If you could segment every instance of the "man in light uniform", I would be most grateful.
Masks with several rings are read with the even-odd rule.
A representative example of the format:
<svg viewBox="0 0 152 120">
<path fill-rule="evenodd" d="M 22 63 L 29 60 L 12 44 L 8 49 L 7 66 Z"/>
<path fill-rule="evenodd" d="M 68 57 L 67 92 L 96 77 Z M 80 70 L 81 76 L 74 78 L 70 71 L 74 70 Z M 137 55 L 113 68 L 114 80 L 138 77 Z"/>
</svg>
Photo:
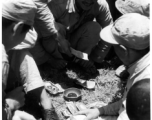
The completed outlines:
<svg viewBox="0 0 152 120">
<path fill-rule="evenodd" d="M 138 81 L 145 78 L 150 78 L 150 69 L 149 71 L 150 63 L 150 56 L 149 49 L 150 37 L 149 22 L 150 22 L 149 18 L 139 14 L 135 13 L 130 13 L 124 15 L 117 19 L 113 25 L 110 25 L 106 27 L 101 31 L 100 35 L 101 39 L 110 44 L 114 46 L 114 49 L 117 55 L 124 64 L 128 67 L 128 71 L 130 75 L 128 79 L 124 94 L 122 99 L 114 103 L 102 107 L 98 109 L 91 109 L 79 112 L 78 114 L 84 114 L 88 117 L 84 120 L 89 120 L 97 118 L 100 114 L 101 118 L 101 119 L 110 120 L 108 119 L 115 120 L 128 120 L 128 117 L 126 113 L 126 97 L 129 90 L 132 85 Z M 105 114 L 108 117 L 104 117 Z"/>
</svg>

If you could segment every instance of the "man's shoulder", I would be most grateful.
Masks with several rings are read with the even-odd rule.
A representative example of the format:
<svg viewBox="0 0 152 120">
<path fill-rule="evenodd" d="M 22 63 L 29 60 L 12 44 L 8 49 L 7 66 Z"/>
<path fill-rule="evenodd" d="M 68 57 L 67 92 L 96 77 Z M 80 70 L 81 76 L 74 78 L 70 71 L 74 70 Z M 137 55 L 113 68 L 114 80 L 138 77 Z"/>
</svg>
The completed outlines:
<svg viewBox="0 0 152 120">
<path fill-rule="evenodd" d="M 106 7 L 107 5 L 107 1 L 105 0 L 97 0 L 97 4 L 100 6 Z"/>
<path fill-rule="evenodd" d="M 49 4 L 53 3 L 56 4 L 65 4 L 69 1 L 67 0 L 49 0 Z"/>
</svg>

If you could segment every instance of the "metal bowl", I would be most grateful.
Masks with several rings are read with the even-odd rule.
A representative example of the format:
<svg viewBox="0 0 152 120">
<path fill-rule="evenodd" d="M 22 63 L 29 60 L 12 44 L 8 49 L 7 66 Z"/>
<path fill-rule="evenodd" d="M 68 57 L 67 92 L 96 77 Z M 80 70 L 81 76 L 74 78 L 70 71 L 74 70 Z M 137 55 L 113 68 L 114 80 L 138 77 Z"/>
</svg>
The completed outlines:
<svg viewBox="0 0 152 120">
<path fill-rule="evenodd" d="M 81 96 L 81 91 L 79 89 L 75 88 L 69 88 L 65 90 L 63 94 L 64 95 L 64 99 L 68 101 L 75 101 L 80 100 L 82 95 Z"/>
</svg>

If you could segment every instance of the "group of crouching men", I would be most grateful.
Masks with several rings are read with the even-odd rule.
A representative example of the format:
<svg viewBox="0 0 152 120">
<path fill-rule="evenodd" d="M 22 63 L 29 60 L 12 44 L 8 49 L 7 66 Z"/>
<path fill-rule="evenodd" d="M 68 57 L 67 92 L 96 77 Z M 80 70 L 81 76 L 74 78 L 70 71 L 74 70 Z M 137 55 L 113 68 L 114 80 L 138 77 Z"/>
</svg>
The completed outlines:
<svg viewBox="0 0 152 120">
<path fill-rule="evenodd" d="M 70 58 L 72 57 L 71 48 L 89 54 L 89 62 L 78 58 L 74 62 L 80 65 L 84 70 L 89 69 L 93 74 L 96 69 L 94 65 L 95 62 L 100 63 L 102 62 L 111 48 L 113 47 L 117 55 L 126 67 L 129 73 L 129 77 L 127 83 L 122 99 L 116 102 L 97 109 L 89 109 L 75 113 L 86 115 L 86 120 L 92 120 L 98 117 L 102 120 L 102 116 L 108 116 L 103 119 L 110 120 L 150 120 L 150 73 L 149 69 L 150 65 L 150 28 L 149 21 L 150 23 L 149 10 L 150 5 L 149 0 L 117 0 L 115 4 L 117 9 L 119 10 L 122 15 L 113 22 L 113 19 L 110 12 L 108 4 L 106 0 L 26 0 L 3 0 L 2 3 L 2 120 L 36 120 L 36 117 L 18 109 L 24 105 L 25 98 L 24 97 L 25 94 L 34 96 L 40 104 L 43 114 L 43 120 L 52 120 L 52 104 L 44 88 L 44 84 L 37 66 L 47 63 L 53 68 L 58 69 L 65 68 L 68 63 L 63 54 Z"/>
</svg>

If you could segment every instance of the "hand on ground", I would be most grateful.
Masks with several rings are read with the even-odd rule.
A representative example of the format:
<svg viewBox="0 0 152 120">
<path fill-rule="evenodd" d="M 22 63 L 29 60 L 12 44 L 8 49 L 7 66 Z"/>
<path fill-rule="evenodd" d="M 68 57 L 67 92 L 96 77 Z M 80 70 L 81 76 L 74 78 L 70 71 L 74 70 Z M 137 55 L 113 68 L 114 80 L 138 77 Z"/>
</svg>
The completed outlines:
<svg viewBox="0 0 152 120">
<path fill-rule="evenodd" d="M 48 59 L 48 64 L 53 68 L 58 69 L 62 69 L 67 65 L 67 61 L 66 61 L 63 59 L 56 58 L 52 56 L 51 55 L 49 61 Z"/>
<path fill-rule="evenodd" d="M 98 71 L 97 70 L 93 62 L 85 60 L 79 59 L 78 59 L 77 63 L 81 66 L 86 70 L 86 72 L 93 74 L 94 74 Z"/>
<path fill-rule="evenodd" d="M 16 110 L 23 106 L 24 104 L 25 98 L 24 97 L 25 93 L 23 91 L 23 87 L 21 86 L 22 87 L 18 87 L 10 92 L 6 95 L 6 102 L 9 106 L 12 111 L 15 110 Z"/>
</svg>

